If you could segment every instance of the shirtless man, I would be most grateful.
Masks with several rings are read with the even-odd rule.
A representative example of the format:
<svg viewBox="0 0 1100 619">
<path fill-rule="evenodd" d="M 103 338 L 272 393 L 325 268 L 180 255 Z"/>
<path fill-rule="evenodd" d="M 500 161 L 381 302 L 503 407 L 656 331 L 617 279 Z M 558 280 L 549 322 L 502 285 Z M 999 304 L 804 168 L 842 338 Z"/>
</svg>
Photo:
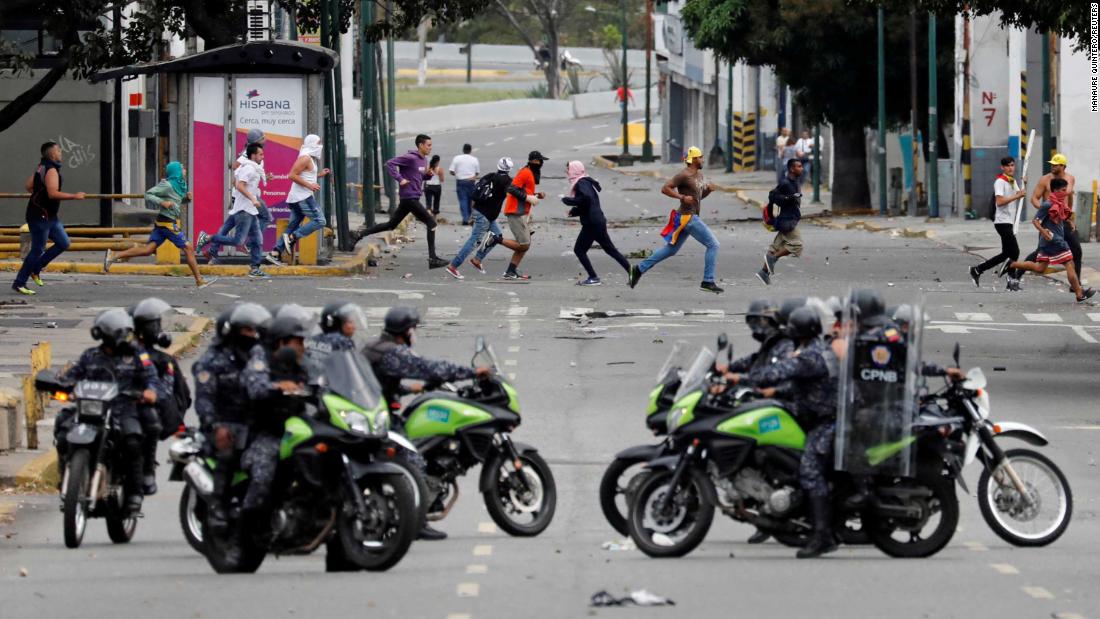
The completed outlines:
<svg viewBox="0 0 1100 619">
<path fill-rule="evenodd" d="M 1070 212 L 1070 216 L 1064 223 L 1064 240 L 1069 247 L 1073 257 L 1073 268 L 1079 281 L 1081 277 L 1082 249 L 1077 234 L 1077 228 L 1073 206 L 1075 186 L 1075 177 L 1066 171 L 1068 160 L 1064 154 L 1058 153 L 1053 156 L 1049 162 L 1051 166 L 1051 172 L 1042 176 L 1037 183 L 1029 201 L 1034 209 L 1038 210 L 1045 204 L 1049 204 L 1051 180 L 1055 178 L 1065 179 L 1067 183 L 1066 193 L 1067 197 L 1066 204 Z M 1029 262 L 1034 262 L 1039 250 L 1035 249 L 1025 260 Z M 1013 273 L 1017 280 L 1021 273 Z"/>
</svg>

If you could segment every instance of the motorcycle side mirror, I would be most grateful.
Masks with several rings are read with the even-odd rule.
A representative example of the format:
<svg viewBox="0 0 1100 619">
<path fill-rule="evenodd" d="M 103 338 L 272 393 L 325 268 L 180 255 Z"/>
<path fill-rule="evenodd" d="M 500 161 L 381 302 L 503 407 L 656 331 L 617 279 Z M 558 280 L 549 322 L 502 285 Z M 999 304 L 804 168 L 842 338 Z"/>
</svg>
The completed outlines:
<svg viewBox="0 0 1100 619">
<path fill-rule="evenodd" d="M 39 391 L 61 392 L 69 389 L 70 385 L 64 384 L 56 373 L 52 370 L 42 370 L 36 375 L 35 382 L 35 389 Z"/>
<path fill-rule="evenodd" d="M 723 333 L 718 336 L 717 343 L 717 347 L 719 351 L 726 349 L 729 345 L 729 339 L 726 333 Z"/>
<path fill-rule="evenodd" d="M 480 353 L 485 351 L 486 347 L 484 336 L 478 335 L 475 341 L 475 352 Z"/>
<path fill-rule="evenodd" d="M 954 347 L 953 354 L 953 358 L 955 367 L 960 367 L 960 346 L 958 342 L 956 342 Z"/>
</svg>

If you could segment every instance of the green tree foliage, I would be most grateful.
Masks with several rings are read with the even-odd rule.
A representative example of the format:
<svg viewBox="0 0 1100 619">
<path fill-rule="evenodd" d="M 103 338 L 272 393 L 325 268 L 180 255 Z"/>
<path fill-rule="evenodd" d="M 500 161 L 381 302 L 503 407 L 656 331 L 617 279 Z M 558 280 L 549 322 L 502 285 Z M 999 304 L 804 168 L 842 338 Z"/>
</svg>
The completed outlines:
<svg viewBox="0 0 1100 619">
<path fill-rule="evenodd" d="M 1090 2 L 1080 1 L 1053 2 L 1049 0 L 884 0 L 883 4 L 888 10 L 893 9 L 907 10 L 911 7 L 923 12 L 931 11 L 940 14 L 956 14 L 987 15 L 1000 12 L 1002 24 L 1051 32 L 1075 40 L 1078 52 L 1086 50 L 1090 39 Z M 866 7 L 874 7 L 878 4 L 869 0 L 858 0 Z"/>
</svg>

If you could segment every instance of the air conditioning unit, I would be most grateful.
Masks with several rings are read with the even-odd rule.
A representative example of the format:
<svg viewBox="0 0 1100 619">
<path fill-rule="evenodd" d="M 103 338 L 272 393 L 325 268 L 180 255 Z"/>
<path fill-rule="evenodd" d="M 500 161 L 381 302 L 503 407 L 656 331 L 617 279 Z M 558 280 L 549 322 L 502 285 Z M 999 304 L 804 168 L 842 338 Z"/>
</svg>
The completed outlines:
<svg viewBox="0 0 1100 619">
<path fill-rule="evenodd" d="M 268 41 L 271 39 L 271 4 L 269 0 L 248 0 L 247 7 L 247 33 L 246 38 L 247 42 Z"/>
</svg>

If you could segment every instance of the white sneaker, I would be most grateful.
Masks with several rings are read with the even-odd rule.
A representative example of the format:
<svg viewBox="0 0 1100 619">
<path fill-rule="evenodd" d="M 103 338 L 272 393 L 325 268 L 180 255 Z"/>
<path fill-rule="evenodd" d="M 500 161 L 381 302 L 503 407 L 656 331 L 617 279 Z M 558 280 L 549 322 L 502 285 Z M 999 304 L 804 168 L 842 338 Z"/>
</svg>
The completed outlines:
<svg viewBox="0 0 1100 619">
<path fill-rule="evenodd" d="M 445 268 L 445 271 L 454 278 L 458 280 L 463 280 L 464 276 L 452 265 L 448 264 Z"/>
</svg>

